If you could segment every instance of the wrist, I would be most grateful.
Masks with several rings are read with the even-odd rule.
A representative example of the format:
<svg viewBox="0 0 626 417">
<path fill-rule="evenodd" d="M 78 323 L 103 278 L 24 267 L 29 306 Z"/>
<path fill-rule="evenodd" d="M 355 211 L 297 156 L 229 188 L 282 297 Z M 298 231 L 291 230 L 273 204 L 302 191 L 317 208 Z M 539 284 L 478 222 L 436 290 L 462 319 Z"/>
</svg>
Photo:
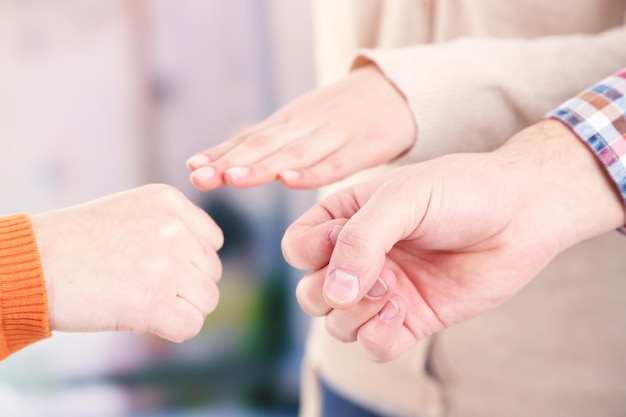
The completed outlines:
<svg viewBox="0 0 626 417">
<path fill-rule="evenodd" d="M 416 144 L 418 133 L 417 123 L 406 95 L 385 73 L 375 62 L 360 58 L 355 61 L 350 73 L 350 77 L 358 78 L 358 86 L 365 86 L 375 93 L 375 102 L 371 103 L 372 107 L 380 110 L 376 114 L 380 140 L 391 141 L 398 144 L 398 151 L 389 162 L 396 160 L 406 154 Z"/>
<path fill-rule="evenodd" d="M 605 168 L 590 149 L 567 127 L 560 122 L 552 120 L 545 120 L 522 131 L 513 137 L 502 147 L 496 151 L 503 160 L 516 167 L 517 182 L 523 203 L 538 227 L 551 238 L 556 239 L 558 250 L 563 250 L 574 244 L 620 227 L 626 223 L 626 215 L 621 197 L 614 183 L 607 173 Z"/>
</svg>

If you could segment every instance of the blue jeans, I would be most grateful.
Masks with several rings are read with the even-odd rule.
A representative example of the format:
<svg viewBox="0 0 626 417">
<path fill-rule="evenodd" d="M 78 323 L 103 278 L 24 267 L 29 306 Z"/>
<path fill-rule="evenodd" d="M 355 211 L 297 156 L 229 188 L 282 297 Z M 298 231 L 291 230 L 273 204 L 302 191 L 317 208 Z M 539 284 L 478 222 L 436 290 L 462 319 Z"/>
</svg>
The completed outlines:
<svg viewBox="0 0 626 417">
<path fill-rule="evenodd" d="M 346 399 L 336 392 L 321 380 L 322 394 L 322 416 L 325 417 L 384 417 L 362 408 Z"/>
</svg>

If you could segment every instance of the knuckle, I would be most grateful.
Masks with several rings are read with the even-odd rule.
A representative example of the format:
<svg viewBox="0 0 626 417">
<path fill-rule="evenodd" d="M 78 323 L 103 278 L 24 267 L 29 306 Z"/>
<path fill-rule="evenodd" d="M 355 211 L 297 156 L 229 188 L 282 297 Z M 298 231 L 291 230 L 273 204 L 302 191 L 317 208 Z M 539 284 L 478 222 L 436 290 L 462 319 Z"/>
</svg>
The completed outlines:
<svg viewBox="0 0 626 417">
<path fill-rule="evenodd" d="M 301 144 L 294 144 L 285 149 L 285 155 L 288 160 L 299 162 L 303 161 L 308 159 L 310 155 L 310 152 L 306 146 Z"/>
<path fill-rule="evenodd" d="M 203 317 L 198 314 L 196 314 L 185 318 L 183 325 L 179 328 L 177 332 L 173 337 L 172 341 L 179 343 L 185 341 L 194 337 L 198 335 L 202 329 L 204 322 Z"/>
<path fill-rule="evenodd" d="M 167 184 L 159 183 L 152 183 L 154 184 L 149 184 L 143 187 L 146 189 L 146 190 L 155 194 L 162 194 L 174 191 L 176 189 L 175 188 Z"/>
<path fill-rule="evenodd" d="M 187 328 L 186 339 L 189 339 L 194 337 L 198 335 L 202 329 L 204 324 L 204 319 L 205 318 L 200 315 L 195 315 L 194 314 L 193 319 L 190 320 L 188 325 Z"/>
<path fill-rule="evenodd" d="M 291 266 L 298 269 L 307 269 L 311 266 L 309 262 L 307 262 L 307 251 L 298 232 L 294 229 L 289 227 L 281 240 L 281 251 L 286 262 Z"/>
<path fill-rule="evenodd" d="M 180 217 L 170 214 L 169 215 L 165 215 L 161 221 L 158 231 L 158 237 L 161 243 L 166 243 L 174 239 L 179 236 L 184 235 L 188 232 L 186 225 Z"/>
<path fill-rule="evenodd" d="M 392 360 L 393 358 L 392 354 L 386 349 L 378 347 L 373 347 L 369 345 L 362 344 L 368 359 L 376 363 L 384 363 Z"/>
<path fill-rule="evenodd" d="M 304 281 L 300 281 L 296 288 L 296 298 L 302 310 L 309 315 L 315 317 L 321 317 L 326 315 L 331 308 L 324 302 L 316 301 L 316 297 L 312 295 L 308 285 Z"/>
<path fill-rule="evenodd" d="M 296 287 L 296 299 L 302 310 L 309 315 L 316 316 L 316 314 L 314 314 L 314 310 L 311 306 L 307 290 L 301 280 Z"/>
<path fill-rule="evenodd" d="M 172 267 L 167 263 L 160 263 L 156 260 L 157 264 L 155 268 L 160 268 L 150 281 L 145 283 L 142 289 L 138 293 L 136 299 L 136 308 L 145 312 L 148 312 L 158 318 L 162 318 L 163 311 L 162 306 L 167 304 L 167 302 L 170 286 L 167 271 Z"/>
<path fill-rule="evenodd" d="M 170 185 L 166 184 L 152 184 L 150 190 L 152 193 L 155 200 L 160 203 L 165 204 L 177 205 L 181 203 L 185 198 L 182 192 L 176 188 Z"/>
<path fill-rule="evenodd" d="M 357 334 L 357 339 L 361 344 L 370 360 L 378 363 L 382 363 L 390 361 L 396 358 L 397 355 L 393 346 L 393 342 L 389 340 L 384 341 L 374 335 L 369 335 L 368 332 L 359 331 Z"/>
<path fill-rule="evenodd" d="M 293 247 L 291 235 L 290 237 L 289 233 L 289 228 L 286 233 L 281 240 L 281 251 L 286 262 L 293 267 L 297 267 L 297 263 L 294 258 L 291 248 Z"/>
<path fill-rule="evenodd" d="M 217 307 L 219 303 L 219 299 L 220 295 L 218 290 L 216 286 L 213 286 L 209 294 L 208 295 L 208 301 L 205 307 L 204 313 L 205 317 L 207 316 L 214 311 Z"/>
<path fill-rule="evenodd" d="M 252 147 L 261 150 L 261 151 L 269 149 L 273 147 L 274 138 L 269 135 L 265 134 L 253 134 L 243 146 Z"/>
<path fill-rule="evenodd" d="M 371 350 L 365 349 L 365 352 L 369 360 L 376 363 L 385 363 L 391 361 L 396 358 L 394 356 L 386 352 L 387 351 Z"/>
<path fill-rule="evenodd" d="M 334 247 L 341 246 L 346 248 L 355 250 L 358 254 L 365 247 L 369 245 L 371 238 L 369 237 L 368 228 L 366 225 L 358 224 L 347 224 L 337 238 L 337 241 Z"/>
<path fill-rule="evenodd" d="M 212 241 L 213 241 L 215 245 L 215 249 L 218 250 L 222 248 L 225 242 L 225 239 L 224 234 L 221 228 L 215 224 L 213 222 L 212 227 L 213 225 L 211 232 Z"/>
<path fill-rule="evenodd" d="M 321 247 L 317 242 L 323 242 L 328 239 L 324 235 L 325 231 L 320 229 L 318 234 L 311 234 L 307 228 L 300 226 L 290 226 L 285 233 L 281 241 L 281 249 L 284 259 L 289 265 L 297 269 L 317 269 L 321 268 L 327 264 L 330 256 L 330 247 L 323 243 Z"/>
<path fill-rule="evenodd" d="M 213 281 L 217 283 L 218 282 L 220 281 L 223 274 L 223 266 L 221 262 L 218 258 L 214 264 L 214 277 Z"/>
<path fill-rule="evenodd" d="M 327 316 L 325 320 L 325 325 L 326 329 L 331 336 L 335 339 L 343 343 L 351 343 L 356 341 L 356 332 L 351 330 L 343 329 L 339 326 L 332 320 L 331 316 Z"/>
<path fill-rule="evenodd" d="M 209 247 L 205 247 L 203 252 L 192 257 L 189 261 L 193 266 L 203 274 L 203 278 L 207 285 L 213 285 L 220 281 L 223 271 L 223 264 L 217 252 Z"/>
<path fill-rule="evenodd" d="M 321 185 L 329 184 L 344 178 L 350 171 L 345 164 L 341 159 L 335 157 L 331 157 L 309 167 L 309 168 L 302 170 L 305 174 L 307 179 L 312 183 L 310 184 Z"/>
<path fill-rule="evenodd" d="M 327 165 L 330 170 L 330 172 L 338 172 L 336 173 L 344 172 L 345 166 L 345 162 L 343 159 L 336 157 L 331 157 L 326 160 Z"/>
<path fill-rule="evenodd" d="M 223 274 L 223 266 L 217 254 L 213 253 L 211 257 L 212 259 L 210 263 L 210 268 L 208 274 L 208 278 L 210 283 L 215 284 L 220 281 Z"/>
</svg>

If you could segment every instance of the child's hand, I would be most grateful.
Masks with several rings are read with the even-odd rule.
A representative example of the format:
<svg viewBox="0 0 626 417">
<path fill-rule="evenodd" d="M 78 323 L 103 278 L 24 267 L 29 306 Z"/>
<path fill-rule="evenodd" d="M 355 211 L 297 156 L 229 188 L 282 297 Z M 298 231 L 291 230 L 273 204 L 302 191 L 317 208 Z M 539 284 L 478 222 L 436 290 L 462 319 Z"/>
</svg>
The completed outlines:
<svg viewBox="0 0 626 417">
<path fill-rule="evenodd" d="M 47 287 L 50 325 L 52 330 L 71 332 L 122 331 L 149 332 L 171 341 L 180 342 L 196 335 L 202 328 L 205 317 L 215 309 L 219 298 L 217 283 L 223 269 L 217 253 L 223 242 L 222 232 L 214 221 L 202 210 L 193 204 L 178 190 L 166 185 L 150 185 L 109 196 L 83 204 L 34 216 L 33 223 Z"/>
</svg>

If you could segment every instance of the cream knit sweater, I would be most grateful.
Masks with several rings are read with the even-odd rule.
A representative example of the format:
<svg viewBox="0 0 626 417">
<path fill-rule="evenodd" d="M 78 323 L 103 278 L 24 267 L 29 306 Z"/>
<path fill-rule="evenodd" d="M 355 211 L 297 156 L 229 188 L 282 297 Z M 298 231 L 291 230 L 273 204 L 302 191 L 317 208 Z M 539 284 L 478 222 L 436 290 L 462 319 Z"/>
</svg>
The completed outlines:
<svg viewBox="0 0 626 417">
<path fill-rule="evenodd" d="M 626 0 L 570 0 L 562 2 L 534 0 L 313 0 L 319 83 L 329 83 L 364 62 L 374 62 L 407 98 L 419 129 L 415 147 L 395 164 L 409 163 L 459 151 L 482 151 L 494 148 L 568 98 L 626 65 Z M 351 400 L 392 416 L 494 417 L 626 416 L 626 238 L 615 232 L 583 243 L 560 255 L 522 292 L 495 311 L 446 330 L 415 346 L 398 360 L 384 364 L 370 363 L 356 344 L 342 344 L 327 336 L 322 320 L 313 320 L 303 367 L 302 417 L 319 417 L 318 378 L 322 378 Z M 377 175 L 389 166 L 362 172 L 336 186 Z M 322 196 L 336 189 L 333 185 L 321 191 Z"/>
</svg>

